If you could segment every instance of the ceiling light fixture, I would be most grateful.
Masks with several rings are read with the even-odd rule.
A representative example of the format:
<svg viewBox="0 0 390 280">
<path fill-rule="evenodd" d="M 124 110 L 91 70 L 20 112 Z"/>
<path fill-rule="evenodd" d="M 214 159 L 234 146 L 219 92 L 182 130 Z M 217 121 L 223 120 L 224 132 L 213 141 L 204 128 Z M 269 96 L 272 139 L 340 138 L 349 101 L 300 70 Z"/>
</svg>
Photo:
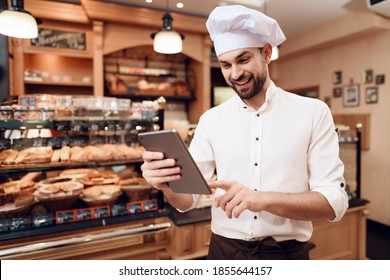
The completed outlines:
<svg viewBox="0 0 390 280">
<path fill-rule="evenodd" d="M 180 53 L 182 50 L 182 41 L 184 38 L 184 36 L 175 31 L 172 27 L 172 23 L 173 19 L 171 15 L 169 14 L 168 9 L 169 4 L 167 0 L 167 11 L 162 18 L 163 22 L 163 27 L 160 31 L 152 33 L 151 36 L 153 40 L 153 47 L 155 52 L 166 54 L 171 54 Z"/>
<path fill-rule="evenodd" d="M 38 30 L 37 21 L 28 11 L 24 10 L 24 0 L 11 0 L 11 7 L 5 9 L 0 12 L 0 33 L 7 36 L 21 38 L 34 38 L 38 37 Z"/>
</svg>

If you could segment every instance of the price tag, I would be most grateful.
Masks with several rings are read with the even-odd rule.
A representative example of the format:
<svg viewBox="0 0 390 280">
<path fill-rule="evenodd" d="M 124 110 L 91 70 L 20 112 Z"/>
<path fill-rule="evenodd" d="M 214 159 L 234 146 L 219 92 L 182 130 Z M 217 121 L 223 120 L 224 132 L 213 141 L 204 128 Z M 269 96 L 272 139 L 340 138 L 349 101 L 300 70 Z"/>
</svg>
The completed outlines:
<svg viewBox="0 0 390 280">
<path fill-rule="evenodd" d="M 126 205 L 124 204 L 114 204 L 113 206 L 112 204 L 111 210 L 112 216 L 114 216 L 127 215 L 128 213 L 126 207 Z"/>
<path fill-rule="evenodd" d="M 128 203 L 127 206 L 127 210 L 129 214 L 132 214 L 139 213 L 143 212 L 143 207 L 142 202 L 139 202 L 135 203 Z"/>
<path fill-rule="evenodd" d="M 0 232 L 4 232 L 9 230 L 10 222 L 10 220 L 8 219 L 0 219 Z"/>
<path fill-rule="evenodd" d="M 91 208 L 86 208 L 82 209 L 79 209 L 75 210 L 76 214 L 76 219 L 79 221 L 92 219 L 93 217 L 93 209 Z"/>
<path fill-rule="evenodd" d="M 158 210 L 158 205 L 157 200 L 153 199 L 155 200 L 151 200 L 145 201 L 143 203 L 143 208 L 145 212 L 148 211 L 153 211 Z"/>
<path fill-rule="evenodd" d="M 101 207 L 95 207 L 94 210 L 94 217 L 97 218 L 105 218 L 110 216 L 110 210 L 109 206 L 103 206 Z"/>
<path fill-rule="evenodd" d="M 15 217 L 11 218 L 10 231 L 14 231 L 19 230 L 26 229 L 30 227 L 30 219 L 29 217 L 25 217 L 21 216 L 22 217 Z"/>
<path fill-rule="evenodd" d="M 75 215 L 73 210 L 68 210 L 70 211 L 57 211 L 56 214 L 56 224 L 61 224 L 70 222 L 74 222 L 75 220 Z"/>
<path fill-rule="evenodd" d="M 32 219 L 32 224 L 34 228 L 40 227 L 52 225 L 54 224 L 54 215 L 51 213 L 46 213 L 48 214 L 43 214 L 35 215 Z"/>
</svg>

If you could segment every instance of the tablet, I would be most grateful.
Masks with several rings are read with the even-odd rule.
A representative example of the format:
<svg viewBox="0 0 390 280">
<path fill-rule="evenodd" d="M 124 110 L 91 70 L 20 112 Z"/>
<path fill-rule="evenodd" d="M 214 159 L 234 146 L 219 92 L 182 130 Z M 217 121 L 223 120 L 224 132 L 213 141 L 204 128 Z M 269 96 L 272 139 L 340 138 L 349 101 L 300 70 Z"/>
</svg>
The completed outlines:
<svg viewBox="0 0 390 280">
<path fill-rule="evenodd" d="M 182 176 L 180 180 L 168 182 L 172 190 L 177 193 L 202 194 L 211 194 L 211 190 L 192 157 L 189 152 L 187 146 L 175 130 L 161 130 L 159 131 L 139 133 L 138 136 L 141 143 L 147 151 L 154 151 L 163 152 L 166 158 L 173 158 L 181 168 L 181 174 Z"/>
</svg>

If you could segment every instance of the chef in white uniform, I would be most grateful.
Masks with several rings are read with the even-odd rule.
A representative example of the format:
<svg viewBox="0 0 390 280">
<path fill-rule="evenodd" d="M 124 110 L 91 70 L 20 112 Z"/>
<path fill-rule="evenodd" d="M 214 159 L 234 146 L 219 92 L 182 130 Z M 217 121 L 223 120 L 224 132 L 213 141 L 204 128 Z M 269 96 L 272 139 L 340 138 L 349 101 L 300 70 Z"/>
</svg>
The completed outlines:
<svg viewBox="0 0 390 280">
<path fill-rule="evenodd" d="M 276 21 L 260 12 L 238 5 L 217 7 L 212 11 L 206 23 L 226 82 L 236 91 L 237 95 L 220 105 L 205 112 L 200 119 L 190 146 L 190 151 L 205 178 L 209 181 L 216 173 L 216 180 L 208 183 L 216 190 L 213 198 L 211 227 L 212 233 L 208 259 L 309 259 L 309 240 L 312 234 L 312 220 L 339 221 L 348 209 L 348 197 L 345 191 L 344 167 L 339 158 L 338 138 L 329 108 L 322 101 L 287 92 L 276 86 L 269 76 L 268 68 L 273 47 L 282 43 L 286 38 Z M 182 211 L 186 211 L 196 206 L 200 199 L 199 195 L 173 193 L 167 182 L 180 179 L 180 167 L 175 165 L 175 159 L 165 159 L 162 153 L 146 151 L 142 167 L 143 175 L 149 183 L 162 191 L 171 205 Z"/>
</svg>

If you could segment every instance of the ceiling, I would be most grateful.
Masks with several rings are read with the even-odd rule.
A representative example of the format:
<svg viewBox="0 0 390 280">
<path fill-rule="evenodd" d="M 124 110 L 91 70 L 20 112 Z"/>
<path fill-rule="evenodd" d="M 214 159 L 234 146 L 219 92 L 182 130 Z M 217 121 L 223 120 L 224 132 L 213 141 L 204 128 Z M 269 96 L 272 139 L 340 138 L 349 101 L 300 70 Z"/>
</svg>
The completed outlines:
<svg viewBox="0 0 390 280">
<path fill-rule="evenodd" d="M 169 4 L 168 11 L 204 17 L 206 18 L 213 8 L 224 3 L 229 4 L 242 4 L 255 9 L 259 10 L 276 19 L 281 27 L 287 38 L 315 26 L 330 20 L 336 17 L 341 16 L 355 9 L 366 8 L 366 0 L 234 0 L 230 1 L 218 0 L 153 0 L 152 3 L 146 3 L 145 0 L 97 0 L 103 2 L 119 4 L 129 6 L 144 7 L 163 11 L 167 11 L 167 4 Z M 79 4 L 81 0 L 58 0 L 58 2 L 63 2 Z M 181 10 L 175 6 L 177 2 L 183 2 L 184 6 Z M 175 25 L 173 20 L 173 27 Z"/>
</svg>

